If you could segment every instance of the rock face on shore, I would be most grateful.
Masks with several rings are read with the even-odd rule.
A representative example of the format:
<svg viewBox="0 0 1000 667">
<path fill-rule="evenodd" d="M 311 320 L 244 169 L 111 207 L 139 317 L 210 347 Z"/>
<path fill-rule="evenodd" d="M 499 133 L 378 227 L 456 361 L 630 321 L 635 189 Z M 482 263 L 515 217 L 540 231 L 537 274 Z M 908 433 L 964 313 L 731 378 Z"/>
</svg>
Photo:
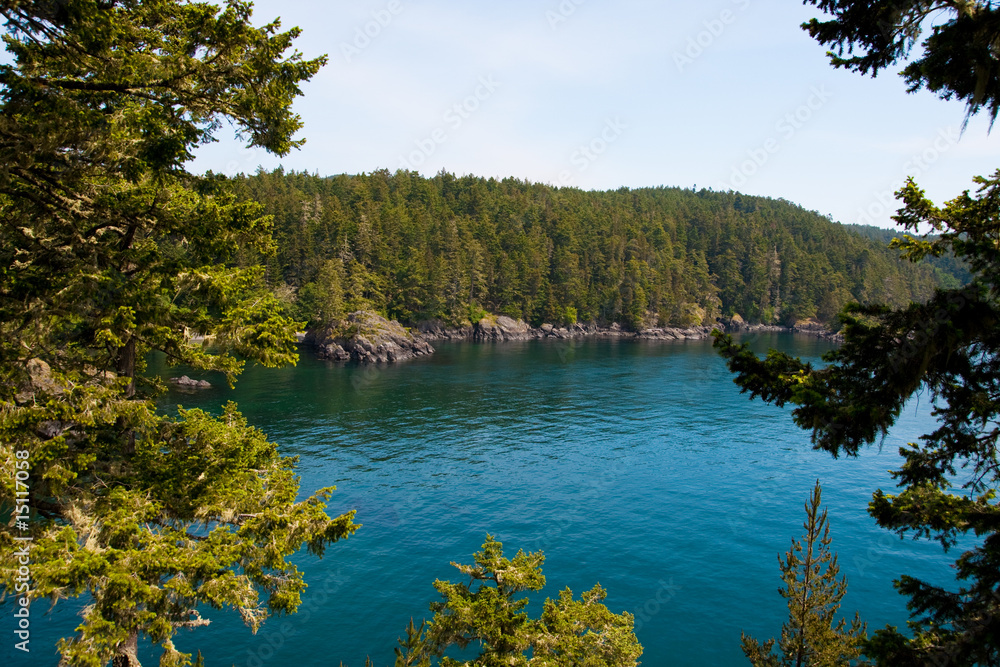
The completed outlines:
<svg viewBox="0 0 1000 667">
<path fill-rule="evenodd" d="M 720 320 L 713 325 L 702 325 L 687 327 L 652 327 L 637 331 L 626 330 L 617 323 L 606 325 L 589 324 L 556 325 L 545 323 L 536 328 L 518 320 L 503 316 L 487 316 L 473 326 L 447 327 L 440 321 L 424 322 L 417 326 L 417 337 L 427 341 L 442 340 L 469 340 L 479 342 L 493 342 L 540 339 L 564 339 L 591 336 L 610 338 L 628 338 L 662 340 L 696 340 L 710 337 L 712 330 L 717 329 L 730 333 L 800 333 L 827 338 L 837 339 L 838 335 L 830 332 L 823 324 L 816 322 L 799 322 L 793 327 L 747 323 L 739 316 Z"/>
<path fill-rule="evenodd" d="M 639 338 L 648 339 L 675 340 L 696 340 L 706 338 L 710 336 L 713 327 L 700 326 L 686 328 L 668 327 L 661 327 L 646 329 L 634 335 Z"/>
<path fill-rule="evenodd" d="M 345 320 L 332 323 L 324 327 L 308 331 L 303 341 L 314 348 L 320 358 L 338 361 L 355 361 L 363 363 L 392 363 L 434 353 L 433 347 L 424 340 L 413 336 L 395 320 L 391 321 L 371 311 L 357 311 L 346 316 Z"/>
<path fill-rule="evenodd" d="M 681 327 L 657 327 L 634 331 L 624 329 L 618 323 L 602 326 L 593 323 L 585 324 L 557 325 L 546 323 L 534 328 L 523 321 L 504 316 L 486 316 L 471 327 L 447 328 L 440 322 L 419 324 L 419 336 L 427 340 L 471 340 L 477 342 L 495 342 L 546 339 L 566 339 L 582 337 L 631 338 L 669 340 L 679 340 L 707 338 L 714 327 L 707 326 Z M 775 326 L 775 330 L 787 330 Z"/>
<path fill-rule="evenodd" d="M 450 327 L 437 320 L 423 322 L 414 327 L 415 333 L 411 333 L 397 322 L 389 320 L 371 311 L 358 311 L 349 315 L 343 320 L 306 332 L 303 342 L 313 348 L 321 359 L 367 363 L 390 363 L 431 354 L 435 351 L 429 341 L 450 340 L 454 341 L 497 342 L 548 339 L 565 339 L 594 336 L 601 337 L 664 340 L 696 340 L 710 337 L 712 330 L 718 328 L 728 332 L 754 333 L 773 332 L 796 332 L 838 340 L 839 335 L 830 333 L 823 324 L 811 320 L 798 322 L 792 327 L 746 323 L 739 315 L 720 320 L 716 324 L 685 327 L 654 327 L 636 331 L 626 330 L 616 323 L 602 326 L 593 323 L 564 325 L 543 324 L 534 328 L 522 320 L 500 315 L 488 315 L 476 323 Z"/>
<path fill-rule="evenodd" d="M 750 327 L 738 313 L 736 313 L 730 318 L 723 318 L 719 320 L 723 330 L 727 332 L 732 332 L 749 331 Z"/>
<path fill-rule="evenodd" d="M 811 318 L 796 321 L 791 327 L 793 331 L 818 335 L 830 332 L 827 326 Z"/>
<path fill-rule="evenodd" d="M 843 339 L 842 334 L 832 331 L 828 325 L 811 318 L 797 321 L 790 326 L 786 326 L 763 324 L 748 324 L 739 314 L 735 314 L 730 318 L 722 318 L 718 322 L 716 327 L 728 333 L 748 333 L 752 334 L 771 333 L 798 333 L 838 341 Z"/>
<path fill-rule="evenodd" d="M 519 319 L 515 320 L 508 316 L 485 316 L 473 326 L 473 340 L 480 342 L 490 341 L 495 342 L 518 340 L 527 340 L 533 338 L 530 328 L 525 322 Z"/>
<path fill-rule="evenodd" d="M 473 338 L 474 329 L 471 324 L 460 327 L 447 327 L 440 319 L 421 322 L 415 326 L 418 332 L 418 337 L 425 341 L 440 340 L 467 340 Z"/>
</svg>

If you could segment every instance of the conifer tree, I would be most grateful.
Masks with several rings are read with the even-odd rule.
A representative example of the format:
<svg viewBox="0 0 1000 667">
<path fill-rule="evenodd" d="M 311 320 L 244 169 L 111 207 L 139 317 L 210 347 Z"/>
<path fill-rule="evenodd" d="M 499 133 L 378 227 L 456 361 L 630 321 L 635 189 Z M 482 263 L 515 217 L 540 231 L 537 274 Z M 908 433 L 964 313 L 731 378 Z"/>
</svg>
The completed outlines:
<svg viewBox="0 0 1000 667">
<path fill-rule="evenodd" d="M 846 577 L 839 578 L 838 556 L 830 550 L 831 539 L 827 511 L 821 508 L 821 488 L 818 480 L 807 504 L 802 541 L 794 540 L 783 560 L 779 555 L 779 566 L 785 586 L 778 591 L 787 602 L 789 617 L 778 640 L 770 639 L 762 643 L 744 633 L 741 640 L 744 653 L 754 667 L 844 667 L 854 664 L 867 664 L 858 661 L 866 634 L 866 627 L 856 614 L 849 627 L 845 619 L 835 619 L 847 587 Z"/>
<path fill-rule="evenodd" d="M 893 218 L 909 232 L 930 228 L 932 233 L 919 238 L 908 235 L 892 244 L 913 262 L 952 253 L 969 266 L 973 278 L 967 286 L 937 289 L 926 302 L 901 307 L 850 304 L 842 313 L 844 344 L 826 355 L 822 369 L 774 350 L 761 360 L 748 348 L 719 333 L 716 344 L 743 390 L 779 406 L 793 403 L 792 417 L 800 427 L 810 430 L 815 448 L 834 454 L 857 455 L 863 446 L 883 439 L 910 399 L 921 392 L 929 393 L 938 427 L 900 449 L 902 464 L 893 473 L 899 493 L 876 490 L 868 509 L 879 525 L 902 536 L 937 540 L 947 552 L 964 538 L 970 546 L 955 560 L 956 588 L 951 589 L 904 573 L 893 583 L 908 599 L 911 618 L 907 635 L 890 626 L 877 631 L 864 650 L 879 665 L 1000 665 L 1000 509 L 995 502 L 1000 475 L 997 463 L 1000 419 L 1000 170 L 991 176 L 974 178 L 976 187 L 937 207 L 911 179 L 897 194 L 903 205 Z M 834 46 L 833 65 L 873 74 L 907 57 L 932 13 L 939 14 L 920 56 L 903 70 L 913 89 L 923 84 L 943 97 L 964 100 L 969 115 L 984 111 L 993 119 L 998 110 L 1000 61 L 996 49 L 998 12 L 994 2 L 916 2 L 809 1 L 832 15 L 827 21 L 814 20 L 804 26 L 819 42 Z"/>
<path fill-rule="evenodd" d="M 326 325 L 343 318 L 345 313 L 342 283 L 343 266 L 339 260 L 326 260 L 319 268 L 315 281 L 307 283 L 299 290 L 297 302 L 299 315 L 311 325 Z"/>
<path fill-rule="evenodd" d="M 803 26 L 818 42 L 833 48 L 828 54 L 833 66 L 875 76 L 908 56 L 933 16 L 934 21 L 930 36 L 922 42 L 919 57 L 908 63 L 901 73 L 908 85 L 909 93 L 925 87 L 943 98 L 965 101 L 968 118 L 984 110 L 993 122 L 1000 110 L 1000 59 L 997 54 L 998 21 L 1000 10 L 993 0 L 883 0 L 876 2 L 853 0 L 805 0 L 805 4 L 816 5 L 829 15 L 826 20 L 812 19 Z"/>
<path fill-rule="evenodd" d="M 570 589 L 564 589 L 556 600 L 546 599 L 541 616 L 532 620 L 525 611 L 529 601 L 519 594 L 541 590 L 546 583 L 541 568 L 545 556 L 539 552 L 527 554 L 520 550 L 513 559 L 503 557 L 502 544 L 488 535 L 481 551 L 474 555 L 475 565 L 452 564 L 469 578 L 469 583 L 433 582 L 444 600 L 430 604 L 434 617 L 418 627 L 411 622 L 397 650 L 396 667 L 429 667 L 434 664 L 446 667 L 635 667 L 642 650 L 633 632 L 633 616 L 625 612 L 615 615 L 601 603 L 607 594 L 598 584 L 576 601 Z M 480 651 L 473 660 L 459 660 L 443 655 L 450 648 L 467 649 L 472 645 Z"/>
<path fill-rule="evenodd" d="M 136 665 L 139 639 L 146 638 L 163 647 L 162 666 L 191 664 L 171 641 L 178 629 L 208 625 L 198 609 L 232 607 L 254 632 L 270 614 L 294 612 L 306 584 L 288 557 L 305 546 L 315 554 L 356 530 L 351 512 L 331 519 L 324 509 L 332 487 L 301 499 L 294 464 L 229 404 L 216 417 L 198 409 L 160 414 L 153 400 L 163 385 L 141 374 L 150 351 L 233 380 L 247 360 L 272 365 L 294 362 L 294 321 L 283 315 L 259 268 L 237 269 L 233 259 L 241 249 L 271 250 L 270 221 L 255 202 L 238 202 L 221 176 L 196 177 L 184 169 L 196 146 L 207 143 L 223 122 L 232 122 L 249 143 L 280 155 L 297 146 L 300 121 L 289 109 L 298 89 L 324 62 L 287 52 L 299 31 L 280 32 L 278 22 L 254 28 L 249 3 L 232 0 L 223 6 L 177 0 L 62 0 L 55 2 L 0 1 L 9 63 L 0 66 L 0 443 L 0 507 L 17 508 L 0 529 L 0 585 L 24 601 L 89 596 L 76 635 L 59 642 L 63 664 L 75 666 Z M 19 582 L 15 545 L 30 543 L 30 578 Z M 191 334 L 202 333 L 211 346 L 197 344 Z"/>
</svg>

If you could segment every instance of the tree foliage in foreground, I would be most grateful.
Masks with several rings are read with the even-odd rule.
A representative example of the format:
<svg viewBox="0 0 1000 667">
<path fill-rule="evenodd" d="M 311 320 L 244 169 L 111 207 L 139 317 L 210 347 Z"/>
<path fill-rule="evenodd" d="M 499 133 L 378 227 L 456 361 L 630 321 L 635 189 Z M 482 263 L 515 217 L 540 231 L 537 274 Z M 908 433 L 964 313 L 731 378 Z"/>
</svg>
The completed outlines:
<svg viewBox="0 0 1000 667">
<path fill-rule="evenodd" d="M 532 619 L 525 611 L 529 601 L 520 594 L 541 590 L 546 582 L 540 569 L 545 557 L 539 552 L 527 554 L 520 550 L 512 560 L 503 556 L 501 543 L 488 535 L 481 551 L 474 555 L 475 565 L 452 564 L 469 578 L 469 583 L 433 582 L 444 601 L 430 604 L 433 618 L 417 627 L 411 622 L 406 639 L 401 639 L 395 666 L 490 667 L 542 666 L 561 667 L 635 667 L 642 652 L 633 631 L 633 618 L 630 613 L 613 614 L 602 602 L 606 594 L 599 584 L 576 600 L 570 588 L 564 589 L 556 600 L 546 598 L 540 618 Z M 446 652 L 456 655 L 454 649 L 480 651 L 475 658 L 463 659 L 446 656 Z"/>
<path fill-rule="evenodd" d="M 937 235 L 896 240 L 892 244 L 912 261 L 952 253 L 969 265 L 973 280 L 964 287 L 937 290 L 928 301 L 902 307 L 849 305 L 842 314 L 844 345 L 823 357 L 828 365 L 821 369 L 773 350 L 760 360 L 747 348 L 720 334 L 715 342 L 743 390 L 777 405 L 794 404 L 793 420 L 811 432 L 815 447 L 834 454 L 857 455 L 863 446 L 883 439 L 909 399 L 923 391 L 930 394 L 938 427 L 900 450 L 904 463 L 894 473 L 900 493 L 875 492 L 868 510 L 880 525 L 901 535 L 939 541 L 946 551 L 959 544 L 973 544 L 955 560 L 956 588 L 950 589 L 903 574 L 894 584 L 910 601 L 910 637 L 889 626 L 876 632 L 865 651 L 881 665 L 1000 665 L 1000 512 L 995 499 L 1000 477 L 996 449 L 1000 431 L 1000 193 L 1000 170 L 989 178 L 975 178 L 976 187 L 939 207 L 930 202 L 911 179 L 898 194 L 904 205 L 894 219 L 910 232 L 929 226 Z M 923 60 L 908 69 L 920 73 L 930 62 L 947 61 L 954 70 L 941 70 L 957 92 L 968 74 L 981 77 L 981 61 L 963 59 L 964 49 L 941 37 L 995 15 L 991 3 L 879 3 L 833 2 L 819 5 L 834 15 L 833 21 L 805 26 L 821 41 L 868 45 L 881 60 L 847 62 L 852 68 L 883 67 L 905 56 L 909 48 L 881 46 L 871 28 L 886 20 L 889 34 L 908 34 L 912 44 L 922 27 L 915 10 L 950 9 L 956 18 L 935 30 Z M 994 97 L 967 99 L 972 114 Z"/>
<path fill-rule="evenodd" d="M 875 2 L 860 2 L 856 0 L 806 0 L 806 4 L 816 5 L 831 16 L 828 20 L 813 19 L 803 26 L 817 41 L 834 49 L 829 55 L 833 65 L 873 76 L 906 57 L 916 45 L 928 22 L 933 21 L 930 36 L 920 43 L 920 55 L 901 71 L 911 93 L 924 87 L 944 98 L 962 100 L 967 106 L 967 119 L 983 109 L 993 122 L 1000 110 L 1000 8 L 993 0 L 879 0 Z"/>
<path fill-rule="evenodd" d="M 830 551 L 829 525 L 825 508 L 821 511 L 821 488 L 818 480 L 805 507 L 807 517 L 802 526 L 805 531 L 801 542 L 794 540 L 784 559 L 779 556 L 779 566 L 785 586 L 779 592 L 787 601 L 789 617 L 778 640 L 770 639 L 762 643 L 744 633 L 741 639 L 743 652 L 754 667 L 844 667 L 866 663 L 859 660 L 866 635 L 866 627 L 856 614 L 849 627 L 846 619 L 834 620 L 847 589 L 847 577 L 839 578 L 838 556 Z"/>
<path fill-rule="evenodd" d="M 236 200 L 224 179 L 194 177 L 183 168 L 196 146 L 209 142 L 221 123 L 230 121 L 251 144 L 281 155 L 295 147 L 299 118 L 289 111 L 300 81 L 309 79 L 323 63 L 287 53 L 298 30 L 280 32 L 278 23 L 252 27 L 249 3 L 230 1 L 223 6 L 174 0 L 68 0 L 57 2 L 1 1 L 10 64 L 0 65 L 0 408 L 0 461 L 7 472 L 0 487 L 0 581 L 8 593 L 15 590 L 14 537 L 32 537 L 30 598 L 56 601 L 85 594 L 89 599 L 76 635 L 59 642 L 64 665 L 136 665 L 137 642 L 143 635 L 164 648 L 161 665 L 190 664 L 171 642 L 178 629 L 206 625 L 198 609 L 233 607 L 253 631 L 271 614 L 295 611 L 306 583 L 288 557 L 306 546 L 314 554 L 355 530 L 351 512 L 332 519 L 324 510 L 331 488 L 301 499 L 293 459 L 283 456 L 229 404 L 216 416 L 197 410 L 159 414 L 152 400 L 163 387 L 140 376 L 147 353 L 160 350 L 172 361 L 224 373 L 231 383 L 247 359 L 267 365 L 294 362 L 294 322 L 282 315 L 259 270 L 235 268 L 236 251 L 249 248 L 266 255 L 271 250 L 270 221 L 255 203 Z M 12 472 L 26 461 L 31 514 L 11 514 L 20 489 Z M 194 331 L 207 336 L 211 349 L 191 341 Z"/>
<path fill-rule="evenodd" d="M 997 664 L 1000 659 L 1000 513 L 994 498 L 1000 477 L 997 459 L 1000 428 L 1000 171 L 990 179 L 978 178 L 978 192 L 964 194 L 938 209 L 911 181 L 902 192 L 905 207 L 896 218 L 910 229 L 927 223 L 941 234 L 935 241 L 910 238 L 897 244 L 912 260 L 950 250 L 969 261 L 974 277 L 968 287 L 938 291 L 929 302 L 900 309 L 853 305 L 842 313 L 844 344 L 824 357 L 828 365 L 821 369 L 774 350 L 760 360 L 748 348 L 719 333 L 716 342 L 743 391 L 777 405 L 794 404 L 793 418 L 798 425 L 812 431 L 814 447 L 836 454 L 857 455 L 862 447 L 885 436 L 910 398 L 924 390 L 930 394 L 939 428 L 900 450 L 904 463 L 893 474 L 902 490 L 898 495 L 876 491 L 868 510 L 881 526 L 901 534 L 938 540 L 946 550 L 968 535 L 982 540 L 955 560 L 958 589 L 950 590 L 903 574 L 895 585 L 910 598 L 912 640 L 889 628 L 877 632 L 867 652 L 886 664 Z"/>
<path fill-rule="evenodd" d="M 1000 439 L 1000 170 L 988 178 L 974 178 L 976 186 L 940 207 L 931 202 L 911 179 L 898 194 L 903 204 L 894 219 L 908 232 L 930 227 L 935 236 L 905 237 L 892 243 L 911 261 L 952 253 L 969 266 L 973 280 L 964 287 L 937 290 L 928 301 L 902 307 L 849 305 L 842 314 L 844 344 L 824 357 L 827 365 L 821 369 L 772 350 L 764 360 L 722 334 L 715 341 L 743 391 L 777 405 L 792 404 L 795 423 L 811 432 L 815 447 L 834 454 L 857 455 L 863 446 L 883 439 L 912 396 L 929 393 L 938 427 L 900 450 L 903 465 L 892 473 L 900 489 L 895 495 L 877 489 L 868 510 L 880 526 L 904 536 L 938 540 L 944 549 L 970 545 L 955 561 L 956 586 L 951 589 L 904 574 L 894 584 L 908 599 L 910 637 L 889 626 L 875 633 L 865 651 L 881 665 L 1000 665 L 1000 511 L 995 498 L 1000 479 L 997 444 Z M 907 78 L 966 101 L 970 115 L 984 108 L 994 117 L 997 110 L 997 13 L 992 2 L 814 2 L 832 15 L 831 21 L 806 23 L 806 29 L 821 42 L 868 49 L 866 56 L 833 63 L 872 73 L 906 57 L 930 12 L 942 11 L 949 19 L 937 22 L 920 58 L 903 71 Z"/>
</svg>

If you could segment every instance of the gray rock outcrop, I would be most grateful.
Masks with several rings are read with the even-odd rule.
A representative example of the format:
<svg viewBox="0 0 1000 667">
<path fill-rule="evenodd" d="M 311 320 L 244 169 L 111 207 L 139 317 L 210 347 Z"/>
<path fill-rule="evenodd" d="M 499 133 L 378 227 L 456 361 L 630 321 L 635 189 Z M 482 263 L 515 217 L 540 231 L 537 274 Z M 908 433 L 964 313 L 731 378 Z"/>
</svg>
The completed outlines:
<svg viewBox="0 0 1000 667">
<path fill-rule="evenodd" d="M 488 341 L 493 341 L 497 342 L 517 340 L 527 340 L 538 336 L 533 335 L 530 327 L 522 320 L 500 315 L 501 316 L 486 316 L 474 325 L 473 340 L 481 342 Z"/>
<path fill-rule="evenodd" d="M 209 388 L 213 385 L 207 381 L 203 380 L 196 380 L 185 375 L 180 377 L 171 378 L 169 382 L 180 387 L 189 388 Z"/>
<path fill-rule="evenodd" d="M 362 363 L 393 363 L 434 353 L 433 347 L 424 340 L 415 337 L 397 322 L 388 320 L 372 311 L 358 311 L 347 315 L 345 320 L 331 323 L 324 327 L 308 331 L 303 341 L 314 348 L 320 358 L 338 361 L 354 361 Z"/>
<path fill-rule="evenodd" d="M 463 340 L 472 339 L 474 330 L 472 325 L 456 327 L 448 327 L 440 320 L 423 321 L 416 325 L 418 332 L 418 336 L 423 340 Z"/>
</svg>

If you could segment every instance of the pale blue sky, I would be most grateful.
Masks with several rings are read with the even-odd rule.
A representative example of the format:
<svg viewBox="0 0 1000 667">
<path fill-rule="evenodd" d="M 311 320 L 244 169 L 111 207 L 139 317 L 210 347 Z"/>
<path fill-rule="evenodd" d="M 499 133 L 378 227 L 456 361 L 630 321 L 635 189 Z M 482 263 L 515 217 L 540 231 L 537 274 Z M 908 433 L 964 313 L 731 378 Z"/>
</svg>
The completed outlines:
<svg viewBox="0 0 1000 667">
<path fill-rule="evenodd" d="M 305 147 L 281 159 L 244 148 L 224 129 L 218 143 L 202 150 L 192 169 L 234 173 L 278 166 L 329 175 L 406 167 L 430 176 L 439 171 L 520 179 L 592 189 L 653 186 L 712 187 L 788 199 L 840 221 L 891 225 L 889 192 L 911 174 L 939 203 L 971 186 L 971 177 L 1000 168 L 1000 130 L 988 135 L 986 118 L 976 118 L 959 138 L 965 107 L 924 92 L 910 96 L 894 71 L 873 79 L 830 68 L 823 51 L 798 25 L 819 12 L 792 0 L 706 0 L 699 2 L 636 0 L 508 0 L 504 2 L 458 2 L 454 0 L 260 0 L 255 3 L 255 22 L 281 17 L 284 26 L 304 29 L 297 44 L 307 57 L 328 53 L 331 62 L 308 84 L 294 107 L 304 120 Z"/>
</svg>

